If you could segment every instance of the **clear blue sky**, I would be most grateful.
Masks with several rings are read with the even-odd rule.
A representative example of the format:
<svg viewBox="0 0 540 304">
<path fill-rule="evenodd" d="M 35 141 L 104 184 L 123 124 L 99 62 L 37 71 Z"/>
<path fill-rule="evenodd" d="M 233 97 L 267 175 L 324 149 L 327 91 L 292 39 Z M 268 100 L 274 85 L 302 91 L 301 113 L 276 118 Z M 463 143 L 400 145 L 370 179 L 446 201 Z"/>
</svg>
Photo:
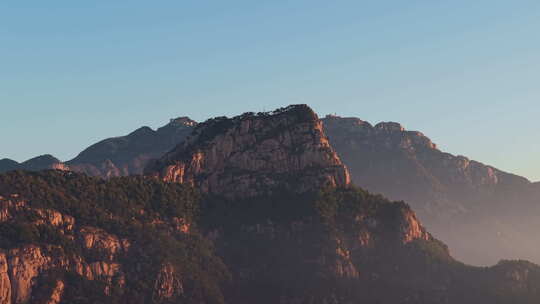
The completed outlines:
<svg viewBox="0 0 540 304">
<path fill-rule="evenodd" d="M 216 115 L 233 115 L 248 111 L 268 110 L 293 103 L 308 103 L 321 115 L 335 113 L 345 116 L 356 116 L 369 121 L 399 121 L 409 129 L 421 130 L 447 151 L 469 157 L 540 181 L 540 143 L 538 139 L 540 106 L 540 1 L 457 0 L 449 1 L 324 1 L 320 0 L 258 1 L 101 1 L 0 1 L 0 158 L 7 157 L 20 161 L 39 154 L 50 153 L 64 160 L 70 159 L 88 145 L 106 137 L 125 134 L 142 125 L 160 127 L 171 117 L 187 115 L 199 121 Z"/>
</svg>

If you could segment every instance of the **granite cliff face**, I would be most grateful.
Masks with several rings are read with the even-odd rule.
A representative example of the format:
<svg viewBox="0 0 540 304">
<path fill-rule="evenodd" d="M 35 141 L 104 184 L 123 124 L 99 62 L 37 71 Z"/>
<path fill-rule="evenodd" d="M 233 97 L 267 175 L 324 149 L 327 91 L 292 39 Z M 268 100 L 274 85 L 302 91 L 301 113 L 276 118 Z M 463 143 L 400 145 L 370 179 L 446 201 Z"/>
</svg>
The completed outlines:
<svg viewBox="0 0 540 304">
<path fill-rule="evenodd" d="M 540 256 L 534 253 L 540 244 L 526 236 L 528 231 L 537 231 L 534 218 L 529 220 L 531 214 L 540 214 L 537 210 L 532 210 L 540 196 L 530 195 L 533 186 L 527 179 L 507 173 L 462 156 L 456 156 L 440 151 L 432 141 L 420 132 L 408 131 L 397 123 L 380 123 L 374 126 L 357 118 L 345 118 L 329 115 L 323 119 L 325 131 L 329 138 L 330 142 L 349 169 L 354 184 L 375 193 L 380 193 L 392 199 L 406 200 L 434 235 L 448 243 L 458 257 L 468 262 L 478 264 L 493 264 L 501 258 L 528 258 L 540 263 Z M 516 221 L 521 215 L 524 221 L 531 224 L 525 229 L 522 222 Z"/>
<path fill-rule="evenodd" d="M 149 160 L 161 157 L 170 150 L 185 139 L 191 132 L 197 123 L 187 117 L 181 117 L 171 120 L 168 124 L 154 131 L 148 127 L 142 127 L 125 136 L 106 139 L 95 144 L 82 151 L 78 156 L 66 163 L 74 171 L 85 173 L 91 176 L 97 176 L 105 178 L 141 174 Z"/>
<path fill-rule="evenodd" d="M 52 171 L 32 172 L 14 172 L 0 176 L 0 268 L 0 303 L 169 303 L 181 300 L 200 302 L 200 286 L 204 277 L 205 288 L 212 288 L 212 282 L 220 280 L 221 264 L 208 259 L 209 252 L 197 232 L 192 230 L 192 191 L 187 189 L 181 194 L 175 195 L 181 188 L 158 184 L 143 178 L 127 178 L 110 183 L 71 172 Z M 219 299 L 220 295 L 206 292 L 209 298 Z M 186 260 L 186 256 L 197 257 L 198 261 Z M 202 270 L 200 263 L 204 264 L 209 270 Z"/>
<path fill-rule="evenodd" d="M 73 288 L 72 283 L 73 279 L 68 278 L 66 274 L 76 275 L 82 280 L 99 282 L 103 295 L 110 296 L 126 287 L 126 273 L 125 268 L 134 266 L 125 264 L 131 245 L 129 239 L 123 239 L 98 228 L 81 225 L 71 216 L 49 209 L 32 208 L 27 201 L 16 195 L 12 195 L 8 198 L 0 197 L 0 224 L 3 228 L 2 243 L 4 249 L 0 250 L 0 303 L 67 303 L 64 294 L 66 288 Z M 174 293 L 161 291 L 168 286 L 177 286 L 180 279 L 177 272 L 169 266 L 163 264 L 163 270 L 155 274 L 155 297 L 157 304 L 173 297 Z M 22 244 L 6 249 L 6 225 L 16 224 L 15 229 L 41 230 L 42 237 L 34 243 Z M 79 250 L 71 250 L 58 244 L 43 243 L 47 238 L 44 231 L 48 231 L 50 237 L 53 233 L 74 243 Z M 16 233 L 26 233 L 22 230 Z"/>
<path fill-rule="evenodd" d="M 306 105 L 295 105 L 268 113 L 247 113 L 230 119 L 222 117 L 210 120 L 197 126 L 189 138 L 159 160 L 149 166 L 147 174 L 158 177 L 165 181 L 190 184 L 199 188 L 204 192 L 227 197 L 250 197 L 269 194 L 275 191 L 288 190 L 303 192 L 328 186 L 346 186 L 350 183 L 348 171 L 330 145 L 322 129 L 322 125 L 316 114 Z"/>
</svg>

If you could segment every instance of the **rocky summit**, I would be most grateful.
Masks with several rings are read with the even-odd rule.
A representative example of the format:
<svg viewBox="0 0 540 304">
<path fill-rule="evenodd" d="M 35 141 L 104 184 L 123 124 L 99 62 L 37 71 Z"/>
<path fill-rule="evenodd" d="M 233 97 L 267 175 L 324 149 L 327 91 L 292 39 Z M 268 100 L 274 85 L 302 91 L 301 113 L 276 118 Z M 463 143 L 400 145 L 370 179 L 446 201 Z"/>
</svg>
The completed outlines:
<svg viewBox="0 0 540 304">
<path fill-rule="evenodd" d="M 268 194 L 281 190 L 293 190 L 297 192 L 304 192 L 329 186 L 347 186 L 350 182 L 348 171 L 329 143 L 323 131 L 322 123 L 314 112 L 307 105 L 294 105 L 266 113 L 247 113 L 232 118 L 220 117 L 212 119 L 198 125 L 186 141 L 180 144 L 170 152 L 147 168 L 146 173 L 166 181 L 190 184 L 199 188 L 204 192 L 227 197 L 251 197 Z"/>
</svg>

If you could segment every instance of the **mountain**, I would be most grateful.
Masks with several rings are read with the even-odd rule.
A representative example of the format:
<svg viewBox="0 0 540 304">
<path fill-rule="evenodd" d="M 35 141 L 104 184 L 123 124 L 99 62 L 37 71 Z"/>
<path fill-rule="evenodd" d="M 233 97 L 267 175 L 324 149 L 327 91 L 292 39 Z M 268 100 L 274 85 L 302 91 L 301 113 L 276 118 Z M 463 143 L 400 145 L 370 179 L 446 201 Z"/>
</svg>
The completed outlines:
<svg viewBox="0 0 540 304">
<path fill-rule="evenodd" d="M 540 263 L 539 246 L 535 233 L 540 227 L 540 187 L 519 176 L 507 173 L 463 156 L 455 156 L 442 151 L 427 137 L 419 132 L 406 130 L 399 123 L 387 122 L 374 125 L 359 119 L 330 116 L 323 118 L 323 133 L 315 114 L 302 105 L 281 112 L 296 113 L 307 118 L 302 126 L 316 130 L 311 134 L 301 135 L 301 129 L 286 133 L 279 129 L 295 122 L 281 119 L 271 113 L 249 113 L 232 119 L 219 117 L 200 124 L 186 117 L 171 120 L 169 124 L 156 130 L 143 127 L 126 136 L 107 139 L 89 147 L 63 166 L 72 170 L 106 178 L 139 174 L 147 167 L 148 172 L 165 180 L 183 180 L 206 191 L 230 197 L 234 193 L 246 196 L 272 192 L 284 186 L 301 190 L 306 187 L 316 188 L 325 183 L 341 185 L 352 179 L 352 183 L 374 193 L 380 193 L 393 200 L 403 200 L 410 204 L 423 222 L 433 234 L 450 245 L 453 255 L 466 262 L 477 265 L 493 265 L 501 258 L 525 259 Z M 310 180 L 310 168 L 333 163 L 324 182 Z M 53 168 L 56 166 L 22 166 L 10 160 L 0 160 L 0 173 L 9 169 Z M 303 160 L 297 157 L 283 158 L 296 149 L 312 151 Z M 297 173 L 287 182 L 282 181 L 283 170 Z M 334 166 L 339 158 L 350 170 L 344 170 Z M 247 141 L 253 146 L 244 151 L 238 149 Z M 265 140 L 273 136 L 272 132 L 282 133 L 278 139 Z M 264 156 L 249 163 L 253 153 Z M 58 160 L 49 160 L 49 164 L 62 165 Z M 222 128 L 228 131 L 213 137 Z M 184 141 L 196 129 L 195 135 Z M 290 116 L 281 113 L 281 118 Z M 210 167 L 213 173 L 207 176 Z M 235 191 L 240 186 L 244 191 Z M 201 154 L 189 153 L 196 150 Z"/>
<path fill-rule="evenodd" d="M 142 127 L 125 136 L 111 138 L 103 140 L 89 147 L 83 151 L 76 157 L 65 163 L 74 171 L 85 173 L 91 176 L 98 176 L 106 178 L 117 176 L 123 176 L 141 174 L 148 161 L 155 158 L 159 158 L 185 139 L 191 132 L 197 123 L 187 117 L 180 117 L 171 120 L 168 124 L 154 131 L 148 127 Z"/>
<path fill-rule="evenodd" d="M 510 258 L 528 258 L 540 263 L 538 249 L 540 245 L 533 232 L 539 228 L 537 215 L 540 215 L 540 195 L 533 193 L 534 187 L 526 178 L 507 173 L 462 156 L 456 156 L 440 151 L 432 141 L 420 132 L 405 130 L 400 124 L 391 122 L 381 123 L 374 126 L 357 118 L 344 118 L 336 116 L 326 116 L 323 120 L 325 131 L 333 147 L 350 170 L 353 183 L 370 191 L 382 194 L 392 199 L 402 199 L 411 205 L 425 224 L 435 235 L 448 243 L 456 256 L 470 263 L 479 264 L 493 264 L 503 256 Z"/>
<path fill-rule="evenodd" d="M 537 303 L 540 299 L 540 267 L 526 261 L 503 261 L 492 267 L 468 266 L 453 259 L 446 245 L 437 240 L 425 229 L 409 206 L 401 201 L 394 202 L 352 186 L 347 178 L 348 170 L 327 142 L 322 126 L 313 111 L 305 106 L 293 106 L 270 113 L 248 114 L 229 119 L 221 118 L 202 123 L 188 140 L 148 167 L 149 176 L 116 177 L 101 179 L 74 172 L 53 170 L 37 172 L 15 171 L 0 175 L 0 303 L 196 303 L 275 304 L 310 303 L 314 304 L 385 303 L 437 304 L 441 303 Z M 267 159 L 270 154 L 278 157 L 279 165 Z"/>
<path fill-rule="evenodd" d="M 203 192 L 230 197 L 253 197 L 287 189 L 303 192 L 309 189 L 318 189 L 325 186 L 346 186 L 350 183 L 348 172 L 331 146 L 323 132 L 321 122 L 313 111 L 305 105 L 297 105 L 279 109 L 270 113 L 248 113 L 232 118 L 219 117 L 198 125 L 189 138 L 157 161 L 151 164 L 145 174 L 158 177 L 165 181 L 184 183 L 199 187 Z"/>
<path fill-rule="evenodd" d="M 46 154 L 28 160 L 22 163 L 17 162 L 9 159 L 4 159 L 0 160 L 0 173 L 15 170 L 25 170 L 36 171 L 48 169 L 68 170 L 68 167 L 59 160 L 53 156 Z"/>
</svg>

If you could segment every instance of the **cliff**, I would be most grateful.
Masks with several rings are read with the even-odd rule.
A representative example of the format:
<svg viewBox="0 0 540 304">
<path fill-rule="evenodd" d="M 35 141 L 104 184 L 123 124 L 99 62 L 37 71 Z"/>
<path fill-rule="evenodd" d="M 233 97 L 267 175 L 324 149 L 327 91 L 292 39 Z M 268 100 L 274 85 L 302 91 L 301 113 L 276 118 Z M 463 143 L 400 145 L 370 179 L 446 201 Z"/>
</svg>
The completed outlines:
<svg viewBox="0 0 540 304">
<path fill-rule="evenodd" d="M 248 197 L 270 194 L 277 191 L 290 190 L 304 192 L 328 186 L 346 186 L 350 183 L 348 171 L 330 145 L 323 131 L 321 122 L 313 111 L 305 105 L 295 105 L 268 113 L 248 113 L 232 118 L 221 117 L 209 120 L 197 126 L 190 137 L 160 159 L 149 166 L 146 173 L 166 181 L 190 184 L 199 188 L 204 192 L 227 197 Z"/>
<path fill-rule="evenodd" d="M 170 303 L 178 300 L 220 302 L 221 294 L 211 294 L 215 284 L 222 279 L 222 267 L 209 251 L 207 243 L 193 229 L 193 205 L 196 195 L 192 190 L 164 185 L 138 178 L 124 179 L 109 183 L 70 172 L 45 171 L 37 173 L 23 172 L 13 172 L 0 177 L 0 303 Z M 201 296 L 200 289 L 209 289 Z M 202 265 L 211 269 L 204 270 Z"/>
</svg>

